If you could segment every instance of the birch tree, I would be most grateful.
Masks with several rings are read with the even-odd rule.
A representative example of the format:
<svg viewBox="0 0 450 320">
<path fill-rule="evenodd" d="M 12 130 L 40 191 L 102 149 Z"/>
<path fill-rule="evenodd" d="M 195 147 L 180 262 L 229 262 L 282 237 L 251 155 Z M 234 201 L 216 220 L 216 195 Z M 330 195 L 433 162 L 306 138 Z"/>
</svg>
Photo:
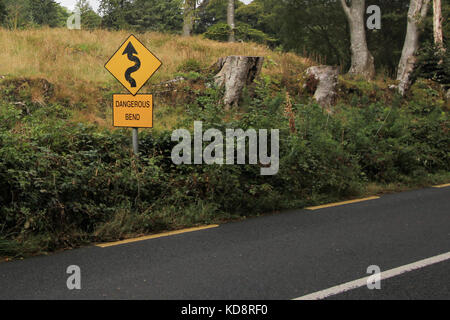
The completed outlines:
<svg viewBox="0 0 450 320">
<path fill-rule="evenodd" d="M 187 37 L 191 36 L 193 30 L 195 19 L 195 14 L 196 4 L 197 0 L 184 0 L 184 10 L 183 31 L 183 36 Z"/>
<path fill-rule="evenodd" d="M 235 5 L 234 0 L 228 0 L 227 13 L 227 22 L 231 29 L 229 37 L 229 42 L 234 42 L 235 40 Z"/>
<path fill-rule="evenodd" d="M 433 25 L 434 37 L 434 41 L 437 47 L 443 49 L 443 39 L 442 20 L 443 20 L 442 15 L 442 5 L 441 0 L 433 0 Z"/>
<path fill-rule="evenodd" d="M 404 95 L 411 85 L 411 75 L 414 69 L 416 61 L 415 55 L 419 47 L 420 28 L 427 14 L 430 0 L 411 0 L 408 12 L 407 23 L 407 31 L 401 57 L 398 68 L 397 79 L 399 83 L 398 89 L 400 94 Z"/>
<path fill-rule="evenodd" d="M 365 79 L 369 80 L 374 78 L 375 72 L 374 59 L 368 48 L 365 29 L 365 12 L 366 8 L 365 4 L 365 0 L 352 0 L 350 5 L 346 0 L 340 0 L 348 21 L 350 29 L 351 45 L 351 66 L 349 72 L 350 75 L 354 75 L 361 76 Z"/>
</svg>

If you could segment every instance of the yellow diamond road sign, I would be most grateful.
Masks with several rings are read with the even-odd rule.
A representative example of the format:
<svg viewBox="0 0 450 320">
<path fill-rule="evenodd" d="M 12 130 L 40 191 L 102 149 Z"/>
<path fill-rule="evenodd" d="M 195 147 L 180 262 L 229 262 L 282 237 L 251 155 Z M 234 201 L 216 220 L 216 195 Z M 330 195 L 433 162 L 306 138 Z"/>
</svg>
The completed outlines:
<svg viewBox="0 0 450 320">
<path fill-rule="evenodd" d="M 136 94 L 154 73 L 158 70 L 162 63 L 159 59 L 155 56 L 135 37 L 132 34 L 121 46 L 106 64 L 105 67 L 132 95 L 136 95 Z"/>
</svg>

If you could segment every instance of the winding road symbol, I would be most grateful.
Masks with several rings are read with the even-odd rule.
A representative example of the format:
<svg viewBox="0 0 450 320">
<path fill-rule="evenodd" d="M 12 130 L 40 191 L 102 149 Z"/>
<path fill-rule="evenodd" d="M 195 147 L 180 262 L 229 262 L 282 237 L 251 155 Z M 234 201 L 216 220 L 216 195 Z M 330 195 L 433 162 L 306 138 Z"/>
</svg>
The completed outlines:
<svg viewBox="0 0 450 320">
<path fill-rule="evenodd" d="M 121 45 L 105 65 L 105 67 L 134 97 L 156 71 L 159 69 L 162 64 L 160 60 L 134 36 L 130 35 Z"/>
<path fill-rule="evenodd" d="M 135 62 L 135 65 L 127 69 L 125 73 L 125 80 L 129 82 L 131 87 L 134 88 L 136 87 L 136 83 L 135 79 L 131 76 L 131 74 L 137 71 L 138 71 L 141 66 L 141 62 L 137 56 L 138 54 L 130 40 L 125 50 L 123 51 L 123 55 L 127 54 L 128 59 L 133 62 Z"/>
</svg>

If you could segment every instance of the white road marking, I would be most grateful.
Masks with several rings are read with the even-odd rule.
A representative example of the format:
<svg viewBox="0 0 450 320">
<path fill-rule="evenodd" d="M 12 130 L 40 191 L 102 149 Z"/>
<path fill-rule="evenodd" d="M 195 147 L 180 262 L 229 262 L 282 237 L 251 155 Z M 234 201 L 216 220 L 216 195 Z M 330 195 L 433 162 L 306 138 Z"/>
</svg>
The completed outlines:
<svg viewBox="0 0 450 320">
<path fill-rule="evenodd" d="M 318 300 L 354 289 L 362 287 L 367 285 L 367 279 L 373 275 L 369 275 L 369 276 L 356 280 L 339 285 L 320 291 L 297 298 L 292 300 Z M 449 252 L 429 258 L 399 267 L 385 271 L 380 274 L 382 280 L 394 277 L 404 273 L 419 269 L 437 263 L 450 259 L 450 252 Z"/>
</svg>

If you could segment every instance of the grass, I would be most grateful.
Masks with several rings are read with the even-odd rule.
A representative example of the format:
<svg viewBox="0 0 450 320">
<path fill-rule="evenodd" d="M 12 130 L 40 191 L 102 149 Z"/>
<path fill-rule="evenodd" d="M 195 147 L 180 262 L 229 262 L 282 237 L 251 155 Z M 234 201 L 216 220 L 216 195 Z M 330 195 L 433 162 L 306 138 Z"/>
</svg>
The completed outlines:
<svg viewBox="0 0 450 320">
<path fill-rule="evenodd" d="M 187 208 L 183 213 L 165 208 L 152 213 L 152 219 L 160 222 L 161 227 L 156 233 L 169 231 L 211 224 L 222 224 L 234 221 L 239 221 L 279 213 L 281 211 L 263 212 L 250 216 L 231 215 L 217 212 L 215 208 L 203 203 L 196 203 Z M 88 235 L 76 235 L 80 240 L 75 245 L 69 244 L 64 247 L 52 250 L 42 249 L 44 244 L 50 240 L 49 235 L 45 235 L 29 237 L 20 241 L 0 237 L 0 263 L 33 256 L 51 254 L 74 248 L 93 245 Z M 128 210 L 122 210 L 116 214 L 112 220 L 103 224 L 94 232 L 94 236 L 101 239 L 100 243 L 129 239 L 148 235 L 148 232 L 144 232 L 135 227 L 146 225 L 149 216 L 133 213 Z M 415 181 L 384 184 L 376 183 L 369 183 L 359 195 L 348 198 L 333 198 L 310 201 L 306 206 L 320 205 L 326 203 L 357 199 L 372 196 L 381 196 L 388 194 L 403 192 L 450 182 L 450 172 L 441 172 L 432 175 L 421 181 Z M 173 227 L 168 230 L 167 225 L 171 223 Z"/>
<path fill-rule="evenodd" d="M 0 74 L 20 89 L 16 95 L 2 91 L 3 97 L 17 101 L 32 101 L 39 104 L 46 104 L 49 100 L 74 109 L 72 120 L 92 122 L 104 127 L 111 127 L 111 97 L 113 93 L 121 93 L 126 91 L 104 68 L 105 63 L 130 34 L 124 31 L 111 32 L 103 30 L 83 31 L 60 29 L 44 29 L 13 31 L 0 29 L 0 39 L 2 46 L 0 57 L 4 63 L 0 65 Z M 264 46 L 251 43 L 220 43 L 197 36 L 190 38 L 158 33 L 134 34 L 163 62 L 163 66 L 140 92 L 151 92 L 156 84 L 174 78 L 182 71 L 189 72 L 195 80 L 198 69 L 206 69 L 216 62 L 219 57 L 230 55 L 265 56 L 265 61 L 262 74 L 278 81 L 281 87 L 300 88 L 300 78 L 311 61 L 291 53 L 274 52 Z M 93 238 L 110 241 L 143 235 L 150 225 L 154 231 L 167 231 L 167 227 L 178 229 L 204 224 L 221 223 L 226 221 L 244 219 L 244 217 L 223 213 L 209 203 L 200 201 L 191 205 L 181 212 L 175 207 L 166 207 L 150 212 L 136 213 L 126 209 L 119 210 L 111 220 L 99 226 L 92 235 L 75 233 L 69 237 L 78 240 L 74 243 L 59 235 L 41 235 L 30 238 L 0 237 L 0 255 L 15 258 L 84 245 L 88 244 Z M 155 98 L 155 128 L 172 128 L 185 111 L 190 92 L 178 93 L 176 98 L 167 100 L 158 94 Z M 361 197 L 408 190 L 436 184 L 448 183 L 450 176 L 448 172 L 443 172 L 419 181 L 406 180 L 393 184 L 370 183 L 356 196 Z M 340 78 L 343 98 L 348 99 L 353 92 L 366 94 L 376 99 L 382 98 L 389 101 L 388 85 L 392 83 L 381 78 L 371 83 L 348 78 L 344 76 Z M 326 201 L 341 201 L 346 199 L 328 199 L 310 199 L 308 205 L 318 205 Z M 50 96 L 45 95 L 46 81 L 54 86 Z M 48 243 L 58 243 L 59 247 L 48 246 Z M 195 87 L 194 80 L 192 90 L 203 90 Z"/>
<path fill-rule="evenodd" d="M 80 110 L 74 120 L 94 122 L 102 126 L 111 126 L 110 101 L 112 93 L 125 93 L 126 91 L 109 73 L 103 66 L 131 33 L 124 31 L 112 31 L 100 30 L 88 31 L 44 28 L 42 29 L 20 30 L 13 31 L 0 28 L 0 42 L 2 46 L 0 53 L 0 60 L 4 62 L 0 66 L 0 75 L 9 78 L 37 78 L 46 80 L 56 86 L 52 100 L 56 102 L 64 101 L 72 107 Z M 204 69 L 214 64 L 220 57 L 232 55 L 264 56 L 266 60 L 262 73 L 277 78 L 284 82 L 301 74 L 311 61 L 291 53 L 280 53 L 272 51 L 264 46 L 252 43 L 222 43 L 206 39 L 201 36 L 186 38 L 177 35 L 149 32 L 134 35 L 164 63 L 159 70 L 140 91 L 151 93 L 152 85 L 175 78 L 180 67 L 193 61 Z M 172 123 L 176 115 L 160 110 L 160 114 L 166 114 L 169 119 L 163 123 Z M 162 102 L 155 96 L 155 104 L 161 108 L 172 108 Z"/>
<path fill-rule="evenodd" d="M 417 189 L 424 188 L 435 185 L 447 184 L 450 180 L 450 172 L 438 172 L 440 173 L 433 174 L 419 181 L 413 181 L 384 184 L 376 183 L 372 182 L 367 185 L 364 193 L 362 194 L 367 196 L 376 195 L 380 195 L 408 191 Z"/>
</svg>

